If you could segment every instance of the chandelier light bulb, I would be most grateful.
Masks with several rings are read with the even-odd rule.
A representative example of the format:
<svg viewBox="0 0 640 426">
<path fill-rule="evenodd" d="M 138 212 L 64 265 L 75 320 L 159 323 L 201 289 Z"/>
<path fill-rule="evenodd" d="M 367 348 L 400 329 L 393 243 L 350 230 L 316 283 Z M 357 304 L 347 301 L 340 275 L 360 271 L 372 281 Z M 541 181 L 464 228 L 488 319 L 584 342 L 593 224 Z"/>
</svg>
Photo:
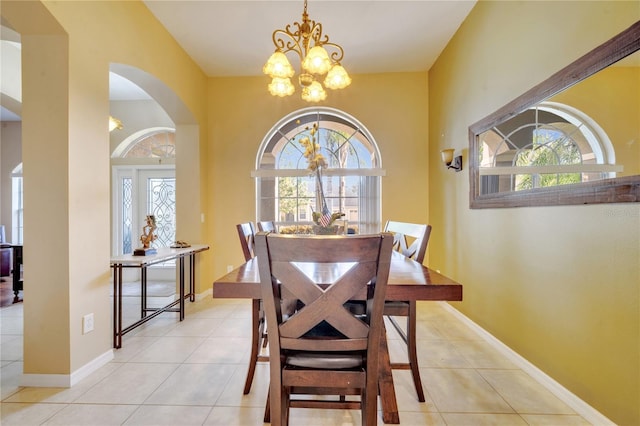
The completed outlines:
<svg viewBox="0 0 640 426">
<path fill-rule="evenodd" d="M 291 95 L 295 92 L 295 87 L 291 82 L 289 78 L 281 78 L 275 77 L 272 81 L 268 86 L 268 89 L 271 95 L 276 96 L 283 97 Z"/>
<path fill-rule="evenodd" d="M 318 74 L 322 75 L 328 72 L 332 65 L 327 52 L 321 45 L 317 45 L 310 49 L 303 61 L 302 66 L 307 72 L 314 74 Z"/>
<path fill-rule="evenodd" d="M 289 78 L 293 76 L 295 72 L 293 68 L 285 54 L 276 50 L 270 57 L 263 67 L 263 73 L 273 78 Z"/>
<path fill-rule="evenodd" d="M 328 88 L 334 90 L 338 89 L 342 89 L 350 85 L 352 80 L 346 71 L 341 65 L 337 64 L 330 69 L 324 81 L 324 85 Z"/>
<path fill-rule="evenodd" d="M 315 81 L 308 86 L 303 88 L 302 95 L 302 99 L 309 102 L 318 102 L 326 99 L 327 93 L 319 82 Z"/>
</svg>

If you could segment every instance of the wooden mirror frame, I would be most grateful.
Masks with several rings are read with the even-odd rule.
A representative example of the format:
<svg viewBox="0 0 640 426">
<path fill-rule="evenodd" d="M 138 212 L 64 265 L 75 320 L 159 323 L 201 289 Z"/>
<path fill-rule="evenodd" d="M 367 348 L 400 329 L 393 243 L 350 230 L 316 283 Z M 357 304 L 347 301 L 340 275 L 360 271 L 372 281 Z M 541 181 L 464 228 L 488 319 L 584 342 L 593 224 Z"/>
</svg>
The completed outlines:
<svg viewBox="0 0 640 426">
<path fill-rule="evenodd" d="M 479 135 L 495 126 L 504 122 L 546 99 L 579 82 L 640 49 L 640 20 L 630 27 L 561 70 L 490 115 L 469 127 L 469 141 L 470 208 L 474 209 L 485 208 L 495 208 L 613 203 L 640 202 L 640 175 L 607 179 L 596 181 L 517 191 L 480 195 L 479 156 Z"/>
</svg>

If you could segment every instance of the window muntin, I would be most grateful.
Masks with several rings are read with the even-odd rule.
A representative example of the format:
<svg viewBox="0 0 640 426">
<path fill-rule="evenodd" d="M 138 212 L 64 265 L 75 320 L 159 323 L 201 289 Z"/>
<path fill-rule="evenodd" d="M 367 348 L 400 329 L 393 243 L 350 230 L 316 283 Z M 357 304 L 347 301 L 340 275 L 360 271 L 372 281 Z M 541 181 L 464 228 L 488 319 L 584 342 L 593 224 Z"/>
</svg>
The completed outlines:
<svg viewBox="0 0 640 426">
<path fill-rule="evenodd" d="M 154 131 L 144 135 L 143 137 L 126 147 L 125 151 L 122 155 L 123 158 L 175 158 L 175 133 L 172 131 Z"/>
</svg>

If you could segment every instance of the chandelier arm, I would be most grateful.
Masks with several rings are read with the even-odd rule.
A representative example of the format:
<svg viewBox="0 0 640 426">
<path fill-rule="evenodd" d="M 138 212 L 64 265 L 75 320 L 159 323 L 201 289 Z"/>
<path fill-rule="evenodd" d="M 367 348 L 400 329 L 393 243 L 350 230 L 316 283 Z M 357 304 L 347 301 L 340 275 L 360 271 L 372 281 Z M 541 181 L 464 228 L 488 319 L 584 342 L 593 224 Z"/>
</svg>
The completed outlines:
<svg viewBox="0 0 640 426">
<path fill-rule="evenodd" d="M 324 43 L 323 46 L 329 55 L 333 63 L 341 63 L 339 62 L 343 59 L 344 53 L 343 48 L 339 45 L 334 43 Z M 336 49 L 331 51 L 327 50 L 327 47 L 331 47 L 329 48 Z"/>
<path fill-rule="evenodd" d="M 323 40 L 322 28 L 322 24 L 314 21 L 310 21 L 311 25 L 311 29 L 309 33 L 310 36 L 314 41 L 316 45 L 323 45 L 329 41 L 329 37 L 325 34 Z"/>
<path fill-rule="evenodd" d="M 273 42 L 279 52 L 286 53 L 292 51 L 296 52 L 302 60 L 303 56 L 303 51 L 300 42 L 299 30 L 292 33 L 290 30 L 290 25 L 288 25 L 284 30 L 280 29 L 275 30 L 272 36 Z M 294 24 L 299 27 L 298 23 Z"/>
<path fill-rule="evenodd" d="M 314 40 L 315 45 L 319 45 L 326 49 L 333 63 L 338 63 L 342 60 L 344 56 L 344 52 L 343 48 L 339 45 L 335 43 L 329 41 L 329 36 L 322 34 L 322 24 L 314 21 L 310 21 L 312 25 L 312 29 L 310 33 L 310 39 Z M 329 48 L 333 51 L 329 52 L 326 48 Z M 308 50 L 309 46 L 306 46 Z"/>
</svg>

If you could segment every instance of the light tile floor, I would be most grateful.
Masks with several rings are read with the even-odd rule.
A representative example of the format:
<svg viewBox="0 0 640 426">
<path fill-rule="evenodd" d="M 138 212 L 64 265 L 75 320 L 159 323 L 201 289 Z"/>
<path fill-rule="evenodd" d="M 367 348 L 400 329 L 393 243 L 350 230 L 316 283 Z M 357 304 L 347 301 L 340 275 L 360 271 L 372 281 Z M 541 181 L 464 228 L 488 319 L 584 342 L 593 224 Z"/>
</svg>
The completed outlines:
<svg viewBox="0 0 640 426">
<path fill-rule="evenodd" d="M 188 303 L 185 321 L 179 323 L 176 313 L 166 313 L 124 336 L 122 348 L 115 351 L 113 360 L 71 388 L 39 388 L 18 386 L 22 368 L 22 303 L 0 309 L 1 333 L 1 425 L 64 425 L 69 426 L 116 425 L 261 425 L 268 385 L 268 364 L 259 362 L 250 395 L 242 395 L 250 347 L 249 336 L 250 301 L 240 300 L 215 300 L 209 296 L 194 303 Z M 393 371 L 401 425 L 589 425 L 586 420 L 499 353 L 438 302 L 420 302 L 418 328 L 421 375 L 425 390 L 426 402 L 418 403 L 409 371 Z M 360 425 L 359 411 L 292 409 L 291 425 Z M 392 359 L 402 359 L 407 351 L 389 326 L 389 346 Z M 125 318 L 133 319 L 138 311 L 136 298 L 125 298 Z"/>
</svg>

